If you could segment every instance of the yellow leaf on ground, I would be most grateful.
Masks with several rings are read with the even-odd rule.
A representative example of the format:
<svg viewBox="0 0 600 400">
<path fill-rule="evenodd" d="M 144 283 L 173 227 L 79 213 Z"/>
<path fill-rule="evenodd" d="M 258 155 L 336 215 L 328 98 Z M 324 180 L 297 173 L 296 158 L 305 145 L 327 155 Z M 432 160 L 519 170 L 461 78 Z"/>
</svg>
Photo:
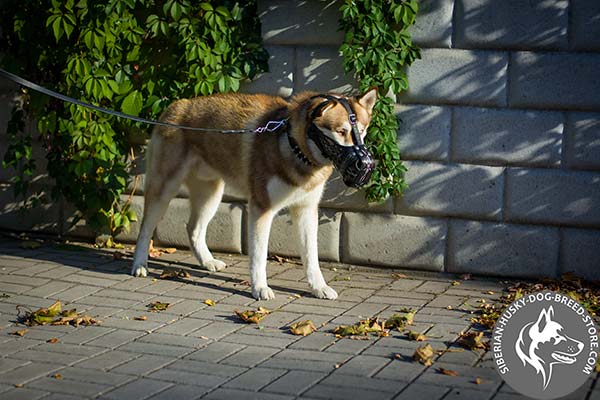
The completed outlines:
<svg viewBox="0 0 600 400">
<path fill-rule="evenodd" d="M 61 374 L 57 373 L 56 373 L 52 375 L 52 378 L 60 380 L 64 379 L 63 378 L 63 376 Z"/>
<path fill-rule="evenodd" d="M 427 340 L 427 336 L 419 332 L 412 331 L 408 331 L 407 333 L 407 337 L 409 340 L 416 341 L 423 341 Z"/>
<path fill-rule="evenodd" d="M 28 332 L 28 329 L 22 329 L 17 331 L 16 331 L 11 334 L 22 337 Z"/>
<path fill-rule="evenodd" d="M 137 316 L 132 319 L 140 321 L 145 321 L 147 320 L 147 316 L 143 315 L 141 316 Z"/>
<path fill-rule="evenodd" d="M 211 299 L 207 299 L 203 302 L 207 305 L 210 306 L 215 306 L 216 302 Z"/>
<path fill-rule="evenodd" d="M 266 308 L 260 307 L 255 311 L 251 310 L 247 310 L 242 312 L 235 310 L 235 312 L 244 322 L 257 324 L 270 313 Z"/>
<path fill-rule="evenodd" d="M 317 330 L 316 326 L 314 324 L 311 320 L 306 320 L 291 325 L 289 328 L 291 333 L 295 335 L 307 336 Z"/>
<path fill-rule="evenodd" d="M 424 365 L 429 366 L 433 364 L 433 357 L 435 353 L 433 349 L 430 344 L 425 344 L 425 345 L 418 347 L 415 351 L 413 355 L 413 359 L 418 362 Z"/>
<path fill-rule="evenodd" d="M 456 371 L 443 368 L 438 368 L 437 371 L 442 374 L 450 376 L 454 376 L 455 377 L 460 375 L 456 372 Z"/>
<path fill-rule="evenodd" d="M 54 337 L 55 338 L 51 338 L 46 341 L 46 342 L 51 344 L 58 343 L 59 341 L 59 339 Z"/>
<path fill-rule="evenodd" d="M 159 301 L 156 301 L 149 304 L 148 303 L 149 311 L 153 312 L 157 312 L 166 310 L 170 305 L 170 303 L 163 303 Z"/>
</svg>

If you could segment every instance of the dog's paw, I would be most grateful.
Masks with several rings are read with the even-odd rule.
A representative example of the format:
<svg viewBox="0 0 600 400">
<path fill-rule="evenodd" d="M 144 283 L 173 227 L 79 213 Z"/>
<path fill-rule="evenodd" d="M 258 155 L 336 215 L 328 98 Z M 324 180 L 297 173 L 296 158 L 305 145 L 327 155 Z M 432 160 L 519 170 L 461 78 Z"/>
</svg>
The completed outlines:
<svg viewBox="0 0 600 400">
<path fill-rule="evenodd" d="M 146 267 L 146 266 L 140 264 L 140 265 L 135 266 L 135 264 L 132 268 L 131 274 L 136 277 L 145 277 L 148 275 L 148 271 Z"/>
<path fill-rule="evenodd" d="M 274 292 L 267 286 L 263 287 L 253 287 L 252 290 L 252 294 L 255 299 L 260 300 L 271 300 L 275 298 Z"/>
<path fill-rule="evenodd" d="M 324 286 L 317 288 L 313 288 L 312 291 L 313 295 L 318 298 L 323 299 L 328 299 L 333 300 L 337 299 L 338 295 L 336 291 L 332 288 L 330 286 L 324 285 Z"/>
<path fill-rule="evenodd" d="M 206 262 L 202 265 L 209 271 L 212 272 L 216 272 L 221 271 L 226 268 L 226 263 L 222 261 L 216 259 L 212 259 L 212 260 Z"/>
</svg>

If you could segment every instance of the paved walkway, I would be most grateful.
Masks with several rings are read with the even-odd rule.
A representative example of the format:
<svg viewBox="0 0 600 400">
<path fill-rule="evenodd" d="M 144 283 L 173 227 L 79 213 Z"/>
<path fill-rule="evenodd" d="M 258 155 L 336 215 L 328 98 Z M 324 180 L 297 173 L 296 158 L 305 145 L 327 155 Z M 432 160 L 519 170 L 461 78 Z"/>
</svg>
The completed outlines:
<svg viewBox="0 0 600 400">
<path fill-rule="evenodd" d="M 462 351 L 453 343 L 460 332 L 469 327 L 469 308 L 481 298 L 494 299 L 503 286 L 495 280 L 472 279 L 453 286 L 452 281 L 458 278 L 402 272 L 408 276 L 394 275 L 389 271 L 334 265 L 326 266 L 325 276 L 340 295 L 337 301 L 315 300 L 307 291 L 302 267 L 293 263 L 269 262 L 270 285 L 276 292 L 276 300 L 256 303 L 249 294 L 247 257 L 221 255 L 230 265 L 226 272 L 211 274 L 193 269 L 195 263 L 189 252 L 178 251 L 153 262 L 150 278 L 133 278 L 128 274 L 130 261 L 115 259 L 110 251 L 80 250 L 47 244 L 37 249 L 23 249 L 19 241 L 0 237 L 0 399 L 73 399 L 90 398 L 113 399 L 309 399 L 485 399 L 506 400 L 522 398 L 511 390 L 494 370 L 490 354 L 482 351 Z M 390 336 L 365 340 L 338 339 L 328 331 L 340 324 L 352 324 L 363 318 L 378 315 L 387 317 L 406 306 L 417 310 L 412 330 L 425 331 L 434 350 L 459 350 L 442 353 L 430 368 L 411 360 L 414 349 L 424 343 L 407 340 L 401 332 L 392 332 Z M 34 309 L 51 304 L 60 299 L 67 307 L 99 318 L 104 322 L 99 326 L 31 326 L 22 338 L 14 334 L 24 326 L 16 324 L 16 304 Z M 240 322 L 233 311 L 254 308 L 260 305 L 274 311 L 257 326 Z M 293 321 L 311 319 L 320 329 L 307 337 L 291 335 L 286 328 Z M 596 376 L 569 399 L 600 399 L 600 385 Z M 192 277 L 173 280 L 156 279 L 167 265 L 187 270 Z M 165 312 L 149 312 L 146 305 L 156 300 L 172 304 Z M 437 372 L 440 367 L 456 371 L 460 376 L 447 376 Z M 203 303 L 207 298 L 217 302 L 213 307 Z M 146 320 L 133 319 L 146 315 Z"/>
</svg>

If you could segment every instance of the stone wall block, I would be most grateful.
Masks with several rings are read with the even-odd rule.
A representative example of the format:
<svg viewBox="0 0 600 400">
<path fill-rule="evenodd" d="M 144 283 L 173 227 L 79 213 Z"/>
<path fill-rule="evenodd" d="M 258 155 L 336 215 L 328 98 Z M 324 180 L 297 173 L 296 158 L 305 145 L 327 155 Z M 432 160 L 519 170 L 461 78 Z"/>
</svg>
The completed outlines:
<svg viewBox="0 0 600 400">
<path fill-rule="evenodd" d="M 447 107 L 430 106 L 420 105 L 398 105 L 396 108 L 396 114 L 399 120 L 398 143 L 402 159 L 432 160 L 441 161 L 448 159 L 451 128 L 451 109 Z"/>
<path fill-rule="evenodd" d="M 565 157 L 567 166 L 571 168 L 582 169 L 600 170 L 600 113 L 569 113 L 567 117 L 567 121 L 565 134 L 566 138 L 566 152 Z"/>
<path fill-rule="evenodd" d="M 510 169 L 507 174 L 506 191 L 506 206 L 505 217 L 508 221 L 561 225 L 600 227 L 600 219 L 600 173 L 552 170 Z"/>
<path fill-rule="evenodd" d="M 401 102 L 435 104 L 455 104 L 501 106 L 506 106 L 506 89 L 508 57 L 506 53 L 491 51 L 479 51 L 440 49 L 422 49 L 422 59 L 416 61 L 408 69 L 409 90 L 400 97 Z"/>
<path fill-rule="evenodd" d="M 339 11 L 340 3 L 335 0 L 318 0 L 300 1 L 260 0 L 258 4 L 262 27 L 262 36 L 265 44 L 290 45 L 339 45 L 343 42 L 344 33 L 338 30 L 340 15 Z"/>
<path fill-rule="evenodd" d="M 296 48 L 296 70 L 294 82 L 294 91 L 297 93 L 302 91 L 333 92 L 343 93 L 352 92 L 358 85 L 351 75 L 344 72 L 342 57 L 337 46 L 323 46 L 317 47 L 308 46 Z"/>
<path fill-rule="evenodd" d="M 570 32 L 572 49 L 581 50 L 585 50 L 600 51 L 600 3 L 596 0 L 571 0 L 571 15 Z"/>
<path fill-rule="evenodd" d="M 400 268 L 404 267 L 425 270 L 442 271 L 444 267 L 444 254 L 446 235 L 446 221 L 440 219 L 403 216 L 385 216 L 374 214 L 367 214 L 346 212 L 343 217 L 342 224 L 342 261 L 349 263 L 381 265 Z"/>
<path fill-rule="evenodd" d="M 453 122 L 452 161 L 491 165 L 535 165 L 551 167 L 559 167 L 561 160 L 561 150 L 564 125 L 563 113 L 513 110 L 503 110 L 479 108 L 455 108 Z"/>
<path fill-rule="evenodd" d="M 509 102 L 510 107 L 546 109 L 596 110 L 600 109 L 600 80 L 598 74 L 600 63 L 600 54 L 586 53 L 554 53 L 516 52 L 511 55 Z"/>
<path fill-rule="evenodd" d="M 320 210 L 319 214 L 318 229 L 318 240 L 319 260 L 340 261 L 339 249 L 340 223 L 342 214 L 331 210 Z M 293 224 L 289 213 L 286 212 L 277 216 L 274 220 L 271 229 L 269 244 L 269 253 L 287 256 L 300 257 L 300 247 L 297 229 Z"/>
<path fill-rule="evenodd" d="M 563 49 L 567 47 L 567 33 L 569 0 L 526 1 L 518 0 L 456 0 L 455 37 L 455 46 L 460 48 L 547 49 Z"/>
<path fill-rule="evenodd" d="M 472 218 L 493 219 L 497 220 L 501 217 L 503 185 L 503 168 L 498 167 L 480 166 L 461 164 L 444 164 L 432 162 L 428 163 L 415 161 L 405 162 L 408 169 L 405 178 L 409 186 L 402 198 L 397 199 L 396 206 L 396 213 L 411 215 L 459 216 Z"/>
<path fill-rule="evenodd" d="M 207 244 L 210 249 L 214 251 L 219 251 L 241 253 L 242 225 L 242 216 L 244 208 L 242 205 L 235 203 L 222 203 L 219 207 L 215 216 L 209 223 L 207 237 Z M 158 242 L 162 245 L 169 245 L 183 247 L 189 247 L 189 242 L 186 228 L 190 213 L 189 201 L 185 199 L 174 198 L 171 202 L 165 215 L 157 227 L 155 236 Z"/>
<path fill-rule="evenodd" d="M 515 277 L 556 277 L 558 270 L 558 259 L 559 237 L 558 228 L 472 221 L 452 220 L 449 227 L 448 260 L 448 272 Z"/>
<path fill-rule="evenodd" d="M 435 47 L 448 48 L 451 46 L 452 28 L 452 17 L 454 5 L 454 0 L 420 0 L 419 7 L 415 24 L 409 30 L 412 36 L 413 42 L 423 47 Z"/>
<path fill-rule="evenodd" d="M 292 95 L 294 84 L 294 71 L 295 67 L 294 62 L 294 48 L 285 46 L 265 46 L 269 54 L 269 71 L 260 75 L 252 81 L 242 83 L 240 90 L 246 93 L 264 93 L 286 97 Z"/>
<path fill-rule="evenodd" d="M 565 229 L 562 231 L 561 252 L 561 273 L 571 272 L 590 280 L 600 280 L 600 269 L 597 264 L 600 259 L 600 230 L 582 229 Z"/>
</svg>

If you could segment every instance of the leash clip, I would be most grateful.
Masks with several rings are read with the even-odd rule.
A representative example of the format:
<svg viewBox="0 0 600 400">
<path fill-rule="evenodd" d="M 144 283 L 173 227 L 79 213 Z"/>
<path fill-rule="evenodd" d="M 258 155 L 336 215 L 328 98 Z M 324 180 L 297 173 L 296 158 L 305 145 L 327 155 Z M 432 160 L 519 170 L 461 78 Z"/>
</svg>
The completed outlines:
<svg viewBox="0 0 600 400">
<path fill-rule="evenodd" d="M 254 130 L 255 133 L 271 132 L 275 132 L 276 131 L 282 127 L 287 123 L 287 120 L 282 120 L 278 121 L 269 121 L 265 126 L 259 127 Z"/>
</svg>

